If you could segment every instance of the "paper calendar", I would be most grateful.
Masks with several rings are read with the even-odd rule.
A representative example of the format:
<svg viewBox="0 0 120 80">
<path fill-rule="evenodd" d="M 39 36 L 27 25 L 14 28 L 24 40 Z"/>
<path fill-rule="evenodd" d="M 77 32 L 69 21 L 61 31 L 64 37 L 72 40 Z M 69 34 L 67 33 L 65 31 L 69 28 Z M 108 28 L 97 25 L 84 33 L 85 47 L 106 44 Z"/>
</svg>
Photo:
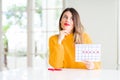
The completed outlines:
<svg viewBox="0 0 120 80">
<path fill-rule="evenodd" d="M 101 61 L 101 45 L 99 44 L 75 44 L 75 57 L 76 61 L 75 59 L 76 62 L 87 61 Z"/>
</svg>

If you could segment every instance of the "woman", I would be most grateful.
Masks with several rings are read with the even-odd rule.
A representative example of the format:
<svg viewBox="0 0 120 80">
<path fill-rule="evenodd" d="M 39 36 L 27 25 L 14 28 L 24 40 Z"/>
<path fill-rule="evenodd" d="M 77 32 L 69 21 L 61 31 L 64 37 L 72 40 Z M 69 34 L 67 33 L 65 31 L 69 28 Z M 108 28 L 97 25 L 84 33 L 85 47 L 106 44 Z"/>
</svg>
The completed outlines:
<svg viewBox="0 0 120 80">
<path fill-rule="evenodd" d="M 49 38 L 49 53 L 50 51 L 49 58 L 49 63 L 52 67 L 57 68 L 72 68 L 89 69 L 100 69 L 100 62 L 94 62 L 88 61 L 76 62 L 75 59 L 75 44 L 91 44 L 92 42 L 90 38 L 87 33 L 84 32 L 84 28 L 82 24 L 81 23 L 79 15 L 77 11 L 73 8 L 67 8 L 62 12 L 59 22 L 59 34 L 54 35 Z"/>
</svg>

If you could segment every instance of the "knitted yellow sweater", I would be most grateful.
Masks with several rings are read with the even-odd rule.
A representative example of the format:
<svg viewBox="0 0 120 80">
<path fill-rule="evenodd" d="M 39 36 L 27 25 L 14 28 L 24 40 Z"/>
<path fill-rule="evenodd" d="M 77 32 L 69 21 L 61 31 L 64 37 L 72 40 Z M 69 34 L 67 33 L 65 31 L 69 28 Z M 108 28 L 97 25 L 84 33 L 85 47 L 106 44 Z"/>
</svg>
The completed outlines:
<svg viewBox="0 0 120 80">
<path fill-rule="evenodd" d="M 84 63 L 80 62 L 75 62 L 75 49 L 74 38 L 73 34 L 68 34 L 70 35 L 65 36 L 64 41 L 63 39 L 62 44 L 58 44 L 58 35 L 51 36 L 49 39 L 49 63 L 52 67 L 57 68 L 76 68 L 83 69 L 87 69 Z M 84 42 L 83 40 L 84 45 L 85 44 L 91 44 L 92 42 L 89 36 L 85 33 L 83 35 Z M 93 69 L 100 69 L 101 62 L 94 62 L 95 68 Z"/>
</svg>

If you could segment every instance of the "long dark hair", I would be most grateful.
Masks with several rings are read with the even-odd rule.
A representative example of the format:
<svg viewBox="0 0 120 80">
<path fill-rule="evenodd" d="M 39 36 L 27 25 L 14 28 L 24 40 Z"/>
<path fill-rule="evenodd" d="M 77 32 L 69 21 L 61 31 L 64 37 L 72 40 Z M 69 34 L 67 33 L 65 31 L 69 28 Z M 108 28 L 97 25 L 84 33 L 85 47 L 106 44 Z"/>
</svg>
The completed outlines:
<svg viewBox="0 0 120 80">
<path fill-rule="evenodd" d="M 84 28 L 82 24 L 81 25 L 80 17 L 77 11 L 73 8 L 66 8 L 62 13 L 59 20 L 59 31 L 62 30 L 61 24 L 61 20 L 63 15 L 66 11 L 70 11 L 71 12 L 74 25 L 73 31 L 74 37 L 74 42 L 77 43 L 81 43 L 82 44 L 83 43 L 82 34 L 84 30 Z"/>
</svg>

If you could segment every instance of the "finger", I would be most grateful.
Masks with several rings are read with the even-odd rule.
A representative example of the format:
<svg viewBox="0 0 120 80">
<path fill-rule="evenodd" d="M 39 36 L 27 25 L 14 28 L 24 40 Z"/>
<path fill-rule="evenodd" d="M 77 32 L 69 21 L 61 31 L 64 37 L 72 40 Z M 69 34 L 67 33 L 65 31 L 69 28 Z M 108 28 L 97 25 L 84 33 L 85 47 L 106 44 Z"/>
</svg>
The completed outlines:
<svg viewBox="0 0 120 80">
<path fill-rule="evenodd" d="M 64 32 L 65 36 L 66 35 L 70 34 L 66 29 Z"/>
<path fill-rule="evenodd" d="M 89 61 L 83 61 L 84 64 L 89 65 L 92 63 Z"/>
<path fill-rule="evenodd" d="M 65 36 L 69 34 L 70 33 L 66 33 L 66 31 L 64 34 Z"/>
<path fill-rule="evenodd" d="M 81 61 L 84 63 L 88 63 L 90 61 L 83 60 L 85 61 Z"/>
<path fill-rule="evenodd" d="M 69 34 L 69 31 L 67 30 L 65 30 L 65 33 Z"/>
</svg>

